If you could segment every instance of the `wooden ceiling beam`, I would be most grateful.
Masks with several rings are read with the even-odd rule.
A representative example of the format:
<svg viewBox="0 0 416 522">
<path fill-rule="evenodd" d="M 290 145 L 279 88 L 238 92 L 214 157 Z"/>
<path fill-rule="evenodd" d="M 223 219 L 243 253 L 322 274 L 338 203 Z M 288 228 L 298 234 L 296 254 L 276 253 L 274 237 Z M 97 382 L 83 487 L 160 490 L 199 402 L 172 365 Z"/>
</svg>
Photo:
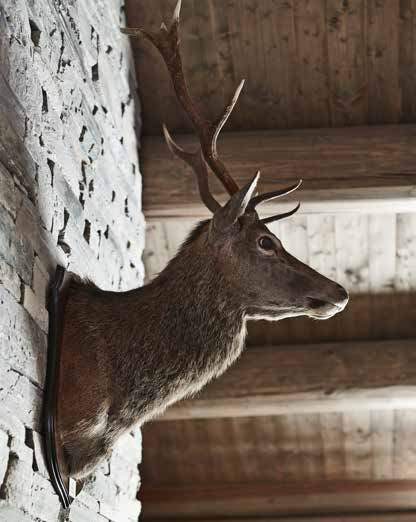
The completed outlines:
<svg viewBox="0 0 416 522">
<path fill-rule="evenodd" d="M 404 125 L 394 125 L 316 129 L 224 133 L 220 138 L 219 149 L 221 157 L 240 186 L 247 182 L 257 170 L 261 170 L 260 191 L 265 192 L 296 182 L 300 178 L 304 179 L 303 188 L 283 201 L 276 200 L 262 206 L 262 214 L 267 215 L 293 207 L 293 203 L 298 198 L 302 203 L 301 212 L 308 213 L 370 212 L 416 212 L 416 125 Z M 148 219 L 163 218 L 206 218 L 210 214 L 201 203 L 192 171 L 181 161 L 172 156 L 161 136 L 143 136 L 141 155 L 141 167 L 143 175 L 143 208 Z M 191 135 L 177 135 L 179 145 L 196 148 L 195 138 Z M 212 175 L 211 185 L 213 193 L 224 202 L 225 193 Z"/>
<path fill-rule="evenodd" d="M 260 416 L 348 411 L 410 409 L 416 409 L 416 339 L 326 343 L 318 344 L 256 347 L 247 349 L 238 361 L 222 376 L 208 385 L 196 398 L 180 402 L 172 406 L 158 420 L 165 421 L 183 419 L 192 419 Z"/>
<path fill-rule="evenodd" d="M 353 481 L 337 480 L 317 481 L 285 482 L 274 484 L 192 486 L 155 488 L 143 487 L 139 495 L 144 507 L 143 514 L 145 520 L 153 519 L 166 520 L 173 519 L 185 521 L 224 517 L 235 518 L 307 515 L 311 517 L 317 515 L 347 513 L 351 515 L 355 513 L 416 510 L 416 481 L 408 480 L 383 480 L 377 481 L 359 480 Z M 333 518 L 332 522 L 341 521 Z"/>
<path fill-rule="evenodd" d="M 416 518 L 416 512 L 407 513 L 395 512 L 391 512 L 389 513 L 368 514 L 358 515 L 324 516 L 320 515 L 316 516 L 285 517 L 271 518 L 248 518 L 217 519 L 202 519 L 196 518 L 187 520 L 187 522 L 415 522 Z M 168 520 L 159 518 L 155 519 L 146 517 L 145 522 L 162 522 Z M 169 519 L 173 521 L 175 519 Z"/>
</svg>

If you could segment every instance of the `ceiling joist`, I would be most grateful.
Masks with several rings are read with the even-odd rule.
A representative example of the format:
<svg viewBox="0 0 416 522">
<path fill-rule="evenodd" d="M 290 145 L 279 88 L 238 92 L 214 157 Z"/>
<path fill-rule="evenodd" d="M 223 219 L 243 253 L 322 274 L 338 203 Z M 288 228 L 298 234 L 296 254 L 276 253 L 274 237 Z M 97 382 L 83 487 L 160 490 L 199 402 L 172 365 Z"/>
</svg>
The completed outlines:
<svg viewBox="0 0 416 522">
<path fill-rule="evenodd" d="M 416 482 L 409 480 L 382 480 L 378 481 L 358 480 L 352 481 L 341 480 L 285 482 L 273 484 L 248 484 L 149 488 L 145 486 L 141 489 L 140 499 L 143 503 L 146 520 L 150 519 L 167 520 L 172 519 L 186 521 L 223 517 L 227 513 L 227 520 L 231 517 L 267 517 L 283 515 L 316 515 L 324 513 L 339 514 L 344 513 L 383 512 L 396 510 L 403 511 L 416 509 Z M 385 522 L 392 520 L 392 518 L 376 518 Z M 349 519 L 341 518 L 342 522 Z M 372 522 L 374 517 L 367 520 Z"/>
<path fill-rule="evenodd" d="M 314 516 L 289 517 L 267 518 L 233 518 L 221 519 L 216 518 L 202 520 L 198 518 L 189 519 L 187 522 L 415 522 L 415 513 L 401 513 L 395 512 L 374 514 L 358 515 L 325 516 L 320 515 Z M 163 518 L 153 519 L 146 519 L 146 522 L 162 522 Z"/>
<path fill-rule="evenodd" d="M 416 125 L 385 125 L 377 126 L 298 130 L 225 133 L 221 136 L 219 145 L 221 157 L 240 186 L 249 181 L 257 170 L 261 171 L 259 190 L 265 192 L 303 180 L 303 187 L 284 201 L 277 199 L 261 207 L 264 216 L 292 208 L 298 198 L 302 202 L 301 213 L 375 212 L 407 212 L 416 211 Z M 189 167 L 172 156 L 162 137 L 143 137 L 141 156 L 141 166 L 143 174 L 143 206 L 147 218 L 157 218 L 206 217 L 209 213 L 201 202 L 194 177 Z M 181 146 L 195 148 L 197 144 L 193 135 L 179 135 L 174 137 Z M 215 196 L 224 202 L 225 192 L 212 174 L 212 190 Z"/>
<path fill-rule="evenodd" d="M 403 410 L 416 408 L 416 339 L 401 340 L 325 343 L 317 344 L 258 347 L 247 349 L 239 361 L 221 377 L 211 383 L 195 398 L 177 403 L 168 409 L 159 420 L 168 420 L 260 416 L 333 412 L 338 411 Z"/>
</svg>

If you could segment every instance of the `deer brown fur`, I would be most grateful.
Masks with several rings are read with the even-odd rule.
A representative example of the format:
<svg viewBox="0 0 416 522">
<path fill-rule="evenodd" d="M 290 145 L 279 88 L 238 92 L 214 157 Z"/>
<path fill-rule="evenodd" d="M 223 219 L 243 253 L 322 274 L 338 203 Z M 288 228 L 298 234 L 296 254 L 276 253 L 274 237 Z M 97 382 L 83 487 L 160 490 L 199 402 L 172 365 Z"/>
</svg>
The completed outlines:
<svg viewBox="0 0 416 522">
<path fill-rule="evenodd" d="M 171 404 L 198 391 L 209 381 L 223 373 L 238 357 L 243 350 L 247 318 L 262 318 L 274 320 L 301 315 L 325 319 L 342 310 L 349 297 L 341 286 L 319 274 L 287 253 L 278 239 L 268 229 L 259 217 L 255 207 L 264 200 L 281 196 L 298 186 L 255 197 L 258 174 L 243 188 L 224 183 L 231 196 L 227 204 L 221 207 L 210 194 L 207 183 L 206 157 L 202 148 L 195 153 L 188 153 L 177 147 L 166 131 L 168 143 L 172 150 L 192 165 L 197 175 L 202 199 L 213 212 L 212 219 L 201 222 L 189 236 L 177 254 L 159 276 L 146 286 L 124 293 L 107 292 L 75 279 L 70 287 L 65 313 L 63 344 L 71 357 L 67 358 L 63 369 L 58 424 L 71 474 L 76 477 L 86 476 L 106 456 L 119 436 L 136 424 L 141 424 L 159 414 Z M 209 165 L 221 179 L 222 164 L 218 167 L 215 146 L 204 148 L 215 152 L 210 159 Z M 170 37 L 177 31 L 179 12 L 177 8 L 170 32 L 162 25 L 161 34 Z M 170 45 L 175 53 L 178 45 Z M 291 212 L 274 218 L 287 217 Z"/>
</svg>

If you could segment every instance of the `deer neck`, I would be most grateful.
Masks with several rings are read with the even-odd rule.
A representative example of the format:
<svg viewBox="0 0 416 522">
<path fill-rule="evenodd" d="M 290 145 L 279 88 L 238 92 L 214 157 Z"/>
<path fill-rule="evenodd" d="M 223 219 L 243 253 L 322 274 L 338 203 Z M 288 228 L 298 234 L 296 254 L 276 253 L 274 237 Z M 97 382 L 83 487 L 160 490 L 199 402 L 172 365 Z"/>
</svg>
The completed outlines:
<svg viewBox="0 0 416 522">
<path fill-rule="evenodd" d="M 183 347 L 195 357 L 205 359 L 210 358 L 213 365 L 217 365 L 219 374 L 223 371 L 223 364 L 228 365 L 239 355 L 242 349 L 245 335 L 245 314 L 241 305 L 213 259 L 205 254 L 200 256 L 186 250 L 179 253 L 161 274 L 150 284 L 148 290 L 154 295 L 153 300 L 158 302 L 159 314 L 162 314 L 171 342 Z"/>
</svg>

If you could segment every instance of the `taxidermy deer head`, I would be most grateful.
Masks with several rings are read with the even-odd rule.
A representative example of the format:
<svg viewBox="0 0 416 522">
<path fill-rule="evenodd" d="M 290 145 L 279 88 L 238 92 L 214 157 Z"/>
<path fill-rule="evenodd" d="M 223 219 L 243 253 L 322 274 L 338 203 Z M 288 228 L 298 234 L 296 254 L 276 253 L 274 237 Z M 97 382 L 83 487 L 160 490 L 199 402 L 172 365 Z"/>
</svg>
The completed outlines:
<svg viewBox="0 0 416 522">
<path fill-rule="evenodd" d="M 79 477 L 86 475 L 106 456 L 116 439 L 134 424 L 141 424 L 163 411 L 167 406 L 197 391 L 209 381 L 222 373 L 240 354 L 243 348 L 247 318 L 276 320 L 303 315 L 325 320 L 345 308 L 349 297 L 343 287 L 321 275 L 286 252 L 278 238 L 266 227 L 267 223 L 291 216 L 298 209 L 261 220 L 257 211 L 262 202 L 283 196 L 295 190 L 301 183 L 265 194 L 255 195 L 259 172 L 244 187 L 239 188 L 218 156 L 216 146 L 218 134 L 232 111 L 242 87 L 241 83 L 229 105 L 215 123 L 206 120 L 189 94 L 182 69 L 178 35 L 180 0 L 169 30 L 163 23 L 158 34 L 135 29 L 124 29 L 126 34 L 143 36 L 159 49 L 170 73 L 177 96 L 199 136 L 200 148 L 192 153 L 177 146 L 164 127 L 164 133 L 169 149 L 192 167 L 197 178 L 201 199 L 212 213 L 212 218 L 202 222 L 193 230 L 177 254 L 160 274 L 149 285 L 124 293 L 107 292 L 78 280 L 72 280 L 67 300 L 63 338 L 64 352 L 68 354 L 61 370 L 62 378 L 58 421 L 65 454 L 72 476 Z M 215 199 L 208 188 L 208 166 L 231 196 L 223 207 Z"/>
</svg>

